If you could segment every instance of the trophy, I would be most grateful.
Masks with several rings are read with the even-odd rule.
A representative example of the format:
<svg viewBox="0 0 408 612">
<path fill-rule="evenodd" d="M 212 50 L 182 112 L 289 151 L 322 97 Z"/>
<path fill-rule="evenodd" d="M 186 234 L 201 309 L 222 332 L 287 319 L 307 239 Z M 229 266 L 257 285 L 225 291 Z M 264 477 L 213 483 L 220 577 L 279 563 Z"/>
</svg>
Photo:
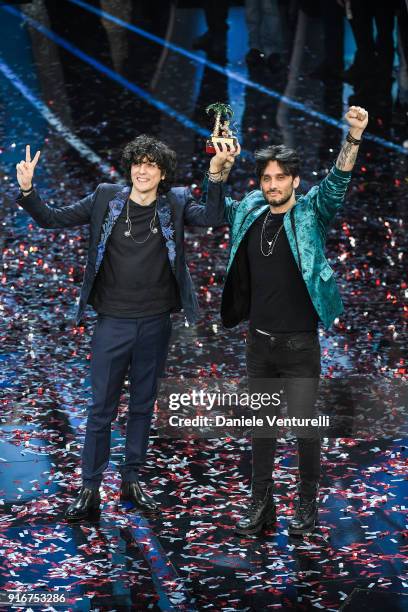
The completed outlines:
<svg viewBox="0 0 408 612">
<path fill-rule="evenodd" d="M 210 138 L 206 142 L 206 153 L 211 154 L 215 154 L 217 150 L 217 143 L 225 143 L 230 150 L 237 145 L 237 139 L 234 135 L 230 123 L 233 116 L 233 111 L 230 105 L 218 102 L 210 105 L 206 109 L 206 114 L 214 113 L 215 117 L 215 123 L 213 131 Z"/>
</svg>

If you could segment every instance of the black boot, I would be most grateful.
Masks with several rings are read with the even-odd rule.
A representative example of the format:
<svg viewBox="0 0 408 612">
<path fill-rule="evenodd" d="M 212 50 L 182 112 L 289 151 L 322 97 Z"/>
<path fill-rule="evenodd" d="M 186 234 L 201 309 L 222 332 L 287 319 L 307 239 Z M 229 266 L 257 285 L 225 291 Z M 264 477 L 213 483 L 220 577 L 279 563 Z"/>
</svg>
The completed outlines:
<svg viewBox="0 0 408 612">
<path fill-rule="evenodd" d="M 82 487 L 76 500 L 70 504 L 65 514 L 65 519 L 69 522 L 73 522 L 80 521 L 84 519 L 95 521 L 99 520 L 100 516 L 100 493 L 98 489 L 91 489 L 84 487 Z"/>
<path fill-rule="evenodd" d="M 138 509 L 143 512 L 150 513 L 158 512 L 158 505 L 154 502 L 153 498 L 143 491 L 139 482 L 122 482 L 120 496 L 121 501 L 129 501 Z"/>
<path fill-rule="evenodd" d="M 276 507 L 273 501 L 272 492 L 272 485 L 269 485 L 265 495 L 262 497 L 252 495 L 249 504 L 240 520 L 237 524 L 235 528 L 236 533 L 243 535 L 254 535 L 259 533 L 264 528 L 272 527 L 276 521 Z"/>
<path fill-rule="evenodd" d="M 295 503 L 295 514 L 288 527 L 288 531 L 289 535 L 301 535 L 305 533 L 313 531 L 317 523 L 318 518 L 317 499 L 317 487 L 314 492 L 310 492 L 306 493 L 301 491 Z"/>
</svg>

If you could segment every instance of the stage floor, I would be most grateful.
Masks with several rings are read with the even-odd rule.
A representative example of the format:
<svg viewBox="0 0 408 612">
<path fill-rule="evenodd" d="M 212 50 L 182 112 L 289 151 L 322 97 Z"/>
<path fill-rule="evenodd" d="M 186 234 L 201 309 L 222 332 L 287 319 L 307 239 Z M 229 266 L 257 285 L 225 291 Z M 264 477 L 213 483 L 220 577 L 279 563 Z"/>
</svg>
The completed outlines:
<svg viewBox="0 0 408 612">
<path fill-rule="evenodd" d="M 246 66 L 247 39 L 243 6 L 230 8 L 227 36 L 210 52 L 192 51 L 192 40 L 205 30 L 204 12 L 184 2 L 174 12 L 168 2 L 156 9 L 137 8 L 130 3 L 101 2 L 108 15 L 101 15 L 99 4 L 66 0 L 57 3 L 35 2 L 23 6 L 31 25 L 22 25 L 22 7 L 0 7 L 0 136 L 2 276 L 0 462 L 0 589 L 65 593 L 67 610 L 289 610 L 407 610 L 407 439 L 398 435 L 383 439 L 324 439 L 319 528 L 305 539 L 289 538 L 287 528 L 295 497 L 296 447 L 294 441 L 280 440 L 275 473 L 278 528 L 256 538 L 240 538 L 233 528 L 249 490 L 250 446 L 248 438 L 166 439 L 154 429 L 142 480 L 161 505 L 161 518 L 149 521 L 118 500 L 119 478 L 116 466 L 123 454 L 128 393 L 126 386 L 112 435 L 112 460 L 102 486 L 102 515 L 99 524 L 67 525 L 62 513 L 80 486 L 80 456 L 90 395 L 89 371 L 90 341 L 96 315 L 89 310 L 85 323 L 77 328 L 73 322 L 86 254 L 88 229 L 41 230 L 13 201 L 16 191 L 15 168 L 27 143 L 42 151 L 35 183 L 45 200 L 66 205 L 92 192 L 99 183 L 120 180 L 119 158 L 123 145 L 141 132 L 157 135 L 174 147 L 179 157 L 178 184 L 190 184 L 198 198 L 208 160 L 204 143 L 212 127 L 204 108 L 213 101 L 226 100 L 234 107 L 243 153 L 231 175 L 229 191 L 237 199 L 255 186 L 253 151 L 264 143 L 284 143 L 298 147 L 303 160 L 301 193 L 320 180 L 335 161 L 344 133 L 339 122 L 354 89 L 338 79 L 320 80 L 314 75 L 322 56 L 322 27 L 318 17 L 301 13 L 295 28 L 297 51 L 282 57 L 291 68 L 270 69 Z M 333 224 L 327 239 L 327 252 L 343 296 L 345 312 L 330 331 L 320 330 L 323 378 L 357 376 L 367 381 L 402 380 L 406 377 L 406 233 L 407 169 L 406 128 L 389 104 L 377 104 L 366 101 L 371 118 L 344 207 Z M 221 327 L 219 308 L 228 251 L 228 229 L 189 229 L 185 234 L 190 267 L 203 315 L 197 327 L 186 327 L 182 314 L 174 315 L 167 374 L 175 378 L 244 377 L 245 324 L 228 331 Z M 346 45 L 344 59 L 349 62 L 352 50 Z"/>
</svg>

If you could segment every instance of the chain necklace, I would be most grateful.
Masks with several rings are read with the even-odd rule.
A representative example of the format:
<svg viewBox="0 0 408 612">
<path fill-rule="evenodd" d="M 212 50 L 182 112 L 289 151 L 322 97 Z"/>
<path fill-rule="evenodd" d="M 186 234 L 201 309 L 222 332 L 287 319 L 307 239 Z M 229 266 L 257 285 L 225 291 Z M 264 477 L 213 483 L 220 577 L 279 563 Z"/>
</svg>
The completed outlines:
<svg viewBox="0 0 408 612">
<path fill-rule="evenodd" d="M 129 199 L 128 197 L 126 208 L 126 217 L 127 229 L 124 233 L 124 237 L 129 237 L 137 244 L 143 244 L 147 241 L 151 234 L 156 234 L 158 231 L 157 227 L 155 227 L 155 223 L 157 212 L 157 200 L 156 202 L 154 215 L 151 220 L 149 224 L 149 232 L 147 236 L 143 241 L 139 241 L 135 240 L 131 232 L 132 224 L 129 215 Z"/>
<path fill-rule="evenodd" d="M 265 216 L 264 221 L 262 226 L 260 242 L 260 247 L 262 254 L 266 257 L 272 255 L 277 241 L 281 231 L 283 227 L 283 222 L 281 225 L 274 236 L 273 236 L 272 240 L 268 240 L 266 232 L 266 224 L 269 217 L 272 214 L 269 209 L 268 212 Z M 267 241 L 268 247 L 267 252 L 264 252 L 263 245 L 263 240 Z"/>
</svg>

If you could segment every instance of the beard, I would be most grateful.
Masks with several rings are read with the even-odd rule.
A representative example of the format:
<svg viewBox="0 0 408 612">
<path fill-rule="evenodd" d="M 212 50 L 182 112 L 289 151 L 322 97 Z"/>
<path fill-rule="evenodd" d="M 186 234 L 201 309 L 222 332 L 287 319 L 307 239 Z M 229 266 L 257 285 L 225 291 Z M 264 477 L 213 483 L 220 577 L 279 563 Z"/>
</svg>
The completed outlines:
<svg viewBox="0 0 408 612">
<path fill-rule="evenodd" d="M 272 194 L 269 192 L 263 190 L 263 194 L 265 199 L 271 207 L 280 207 L 287 203 L 291 198 L 294 191 L 292 187 L 291 189 L 281 194 L 277 194 L 273 196 L 274 199 L 272 199 Z"/>
</svg>

